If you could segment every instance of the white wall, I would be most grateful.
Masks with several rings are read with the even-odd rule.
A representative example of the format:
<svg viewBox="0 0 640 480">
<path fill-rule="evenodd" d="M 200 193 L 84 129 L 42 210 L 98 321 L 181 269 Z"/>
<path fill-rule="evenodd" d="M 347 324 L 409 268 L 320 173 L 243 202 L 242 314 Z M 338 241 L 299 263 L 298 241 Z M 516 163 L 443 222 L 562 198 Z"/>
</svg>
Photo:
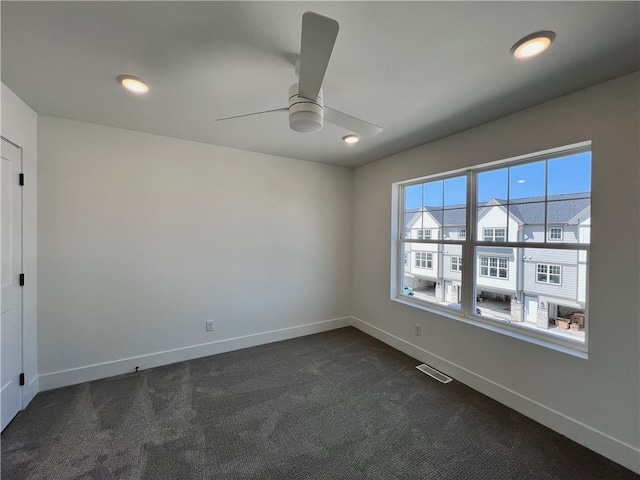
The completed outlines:
<svg viewBox="0 0 640 480">
<path fill-rule="evenodd" d="M 37 280 L 36 259 L 37 197 L 37 115 L 9 89 L 1 83 L 0 101 L 1 109 L 0 134 L 4 137 L 21 147 L 23 151 L 23 172 L 25 176 L 25 185 L 23 189 L 23 268 L 25 275 L 25 285 L 23 289 L 23 367 L 25 375 L 25 385 L 23 391 L 23 409 L 30 402 L 38 391 L 37 352 L 37 295 L 36 284 Z"/>
<path fill-rule="evenodd" d="M 348 325 L 351 306 L 351 226 L 352 170 L 264 155 L 56 118 L 40 116 L 38 127 L 39 168 L 38 259 L 39 364 L 41 388 L 45 389 L 176 361 Z M 215 332 L 205 333 L 205 320 L 215 320 Z"/>
<path fill-rule="evenodd" d="M 440 369 L 461 381 L 640 473 L 640 420 L 639 223 L 639 75 L 634 74 L 567 96 L 458 134 L 356 169 L 354 180 L 353 312 L 359 328 Z M 588 359 L 579 358 L 395 302 L 390 299 L 391 184 L 396 182 L 580 142 L 592 139 L 593 163 L 592 213 L 594 222 L 591 234 L 589 345 Z M 414 324 L 423 325 L 421 338 L 414 336 Z M 609 235 L 616 231 L 615 248 Z"/>
</svg>

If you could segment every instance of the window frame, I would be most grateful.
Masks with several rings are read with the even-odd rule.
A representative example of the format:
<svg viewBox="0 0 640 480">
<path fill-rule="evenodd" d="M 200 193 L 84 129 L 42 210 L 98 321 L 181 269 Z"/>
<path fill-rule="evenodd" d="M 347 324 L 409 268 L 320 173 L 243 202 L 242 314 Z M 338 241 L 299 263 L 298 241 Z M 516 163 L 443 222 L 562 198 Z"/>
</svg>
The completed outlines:
<svg viewBox="0 0 640 480">
<path fill-rule="evenodd" d="M 535 282 L 540 284 L 544 284 L 556 286 L 562 286 L 562 266 L 558 264 L 552 264 L 548 263 L 536 262 L 535 275 Z M 551 276 L 553 275 L 559 277 L 557 282 L 551 282 Z M 555 266 L 558 270 L 558 273 L 551 273 L 551 268 Z M 543 281 L 539 280 L 541 274 L 543 274 L 546 276 L 546 280 Z M 542 266 L 546 267 L 545 272 L 540 272 L 540 267 Z"/>
<path fill-rule="evenodd" d="M 507 228 L 503 227 L 483 227 L 483 241 L 487 242 L 498 243 L 503 243 L 507 241 Z M 503 231 L 503 235 L 500 235 L 501 240 L 497 239 L 496 231 Z M 487 235 L 487 231 L 491 231 L 491 235 Z M 491 240 L 486 240 L 488 236 Z"/>
<path fill-rule="evenodd" d="M 509 222 L 505 231 L 505 241 L 484 241 L 484 237 L 478 237 L 478 224 L 477 177 L 484 172 L 542 161 L 547 161 L 582 153 L 590 153 L 593 166 L 593 153 L 591 141 L 576 144 L 445 172 L 394 183 L 392 189 L 394 193 L 392 214 L 393 228 L 392 252 L 401 251 L 405 243 L 435 244 L 445 248 L 449 245 L 461 245 L 461 256 L 472 259 L 463 262 L 460 281 L 461 301 L 457 309 L 448 308 L 441 305 L 416 298 L 401 297 L 397 286 L 403 282 L 404 269 L 393 267 L 397 262 L 392 261 L 392 274 L 391 299 L 408 305 L 532 343 L 583 358 L 587 358 L 589 337 L 587 324 L 583 341 L 557 337 L 541 329 L 526 329 L 523 325 L 484 317 L 476 313 L 476 291 L 478 287 L 480 254 L 475 250 L 479 247 L 495 247 L 497 242 L 502 247 L 524 249 L 528 248 L 537 249 L 568 250 L 576 251 L 579 255 L 578 266 L 583 264 L 586 280 L 580 301 L 582 310 L 589 316 L 589 283 L 590 243 L 567 243 L 563 232 L 563 240 L 549 242 L 547 235 L 542 236 L 542 241 L 519 240 L 511 242 Z M 465 238 L 452 239 L 412 240 L 402 237 L 395 232 L 404 232 L 403 216 L 404 212 L 404 188 L 431 182 L 440 181 L 462 176 L 466 176 L 466 221 L 463 228 L 466 232 Z M 543 203 L 547 205 L 551 200 L 545 194 Z M 549 232 L 545 214 L 544 232 Z M 589 189 L 589 199 L 592 206 L 591 188 Z M 560 272 L 561 286 L 563 272 L 561 267 Z M 509 274 L 507 260 L 507 279 Z M 546 285 L 558 285 L 553 282 Z M 492 236 L 495 239 L 495 229 Z"/>
<path fill-rule="evenodd" d="M 462 262 L 462 256 L 451 256 L 450 261 L 450 270 L 452 271 L 461 272 L 463 263 Z M 455 269 L 454 267 L 455 264 Z"/>
<path fill-rule="evenodd" d="M 494 256 L 480 255 L 479 258 L 480 267 L 479 276 L 487 278 L 494 278 L 500 280 L 509 280 L 509 259 L 505 257 Z M 484 258 L 487 260 L 486 270 L 487 268 L 487 274 L 482 273 L 484 267 L 483 262 Z M 491 269 L 495 267 L 496 275 L 491 275 Z M 501 270 L 504 270 L 506 276 L 500 276 L 499 274 Z M 491 260 L 495 260 L 495 265 L 491 265 Z M 504 261 L 505 267 L 501 266 L 502 261 Z"/>
<path fill-rule="evenodd" d="M 416 251 L 416 260 L 414 264 L 415 268 L 422 268 L 430 270 L 433 270 L 433 252 L 421 251 Z M 421 262 L 420 263 L 424 262 L 424 266 L 417 263 Z M 424 254 L 424 260 L 421 258 Z"/>
<path fill-rule="evenodd" d="M 547 240 L 550 241 L 557 241 L 561 242 L 564 241 L 564 227 L 562 226 L 548 226 L 547 231 Z M 557 238 L 552 238 L 551 231 L 555 229 L 559 229 L 559 237 Z"/>
</svg>

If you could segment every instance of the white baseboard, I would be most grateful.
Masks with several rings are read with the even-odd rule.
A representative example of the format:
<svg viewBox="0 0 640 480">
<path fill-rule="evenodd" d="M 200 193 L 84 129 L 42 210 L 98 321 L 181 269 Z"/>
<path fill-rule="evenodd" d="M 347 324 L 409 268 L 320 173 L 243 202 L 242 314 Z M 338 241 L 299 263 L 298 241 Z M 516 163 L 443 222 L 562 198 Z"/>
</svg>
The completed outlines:
<svg viewBox="0 0 640 480">
<path fill-rule="evenodd" d="M 405 340 L 389 333 L 358 318 L 352 317 L 351 325 L 367 334 L 420 361 L 428 364 L 466 385 L 553 430 L 631 470 L 640 474 L 640 449 L 634 446 L 619 440 L 609 435 L 525 396 L 475 373 L 448 360 L 412 344 Z"/>
<path fill-rule="evenodd" d="M 350 317 L 345 317 L 297 326 L 274 330 L 197 345 L 133 357 L 44 374 L 39 376 L 39 386 L 42 391 L 118 375 L 135 371 L 136 365 L 141 370 L 208 356 L 279 341 L 313 334 L 349 326 L 351 324 Z"/>
</svg>

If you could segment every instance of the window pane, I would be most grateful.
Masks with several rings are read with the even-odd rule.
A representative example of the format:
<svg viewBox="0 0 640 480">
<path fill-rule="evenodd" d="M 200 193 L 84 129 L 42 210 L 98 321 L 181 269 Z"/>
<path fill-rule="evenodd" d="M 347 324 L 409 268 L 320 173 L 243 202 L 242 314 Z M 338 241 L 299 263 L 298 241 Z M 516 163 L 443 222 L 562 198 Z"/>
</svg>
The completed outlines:
<svg viewBox="0 0 640 480">
<path fill-rule="evenodd" d="M 423 205 L 423 184 L 404 187 L 405 208 L 403 218 L 404 221 L 403 238 L 417 238 L 415 230 L 416 229 L 422 228 L 422 216 L 421 212 Z"/>
<path fill-rule="evenodd" d="M 502 168 L 504 169 L 492 170 L 478 174 L 478 194 L 477 196 L 478 206 L 483 205 L 490 200 L 495 199 L 506 201 L 507 197 L 508 173 L 508 168 Z"/>
<path fill-rule="evenodd" d="M 545 203 L 540 202 L 538 203 L 522 203 L 509 206 L 509 211 L 512 219 L 520 224 L 521 229 L 511 228 L 509 241 L 538 242 L 542 243 L 545 242 Z"/>
<path fill-rule="evenodd" d="M 466 222 L 466 209 L 449 209 L 443 211 L 443 223 L 445 234 L 445 238 L 458 239 L 457 235 L 454 235 L 454 233 L 458 234 L 460 229 L 465 229 Z"/>
<path fill-rule="evenodd" d="M 590 198 L 575 198 L 570 200 L 550 201 L 547 204 L 547 222 L 551 224 L 563 224 L 563 236 L 562 241 L 565 243 L 589 243 L 590 239 Z"/>
<path fill-rule="evenodd" d="M 436 181 L 432 182 L 424 183 L 424 205 L 432 209 L 441 209 L 443 205 L 443 181 Z"/>
<path fill-rule="evenodd" d="M 504 208 L 493 206 L 484 207 L 478 208 L 477 239 L 480 241 L 485 241 L 489 242 L 500 241 L 504 242 L 506 239 L 507 225 L 508 215 Z M 516 228 L 516 236 L 517 234 L 517 226 Z"/>
<path fill-rule="evenodd" d="M 423 188 L 422 184 L 405 187 L 404 191 L 405 193 L 405 211 L 416 211 L 420 209 L 423 205 L 423 192 L 422 194 Z"/>
<path fill-rule="evenodd" d="M 548 196 L 567 194 L 584 193 L 591 193 L 591 152 L 585 152 L 555 159 L 548 160 Z"/>
<path fill-rule="evenodd" d="M 509 198 L 511 202 L 524 199 L 532 199 L 543 200 L 545 195 L 546 177 L 546 161 L 537 162 L 521 165 L 510 168 Z"/>
<path fill-rule="evenodd" d="M 462 259 L 462 245 L 425 244 L 414 243 L 405 245 L 405 249 L 409 253 L 408 258 L 412 259 L 403 270 L 403 286 L 411 290 L 403 289 L 412 293 L 411 297 L 423 301 L 454 309 L 460 309 L 462 271 L 461 273 Z"/>
<path fill-rule="evenodd" d="M 498 320 L 507 321 L 511 319 L 510 306 L 511 299 L 516 296 L 517 279 L 515 264 L 516 249 L 503 247 L 476 247 L 475 254 L 478 267 L 476 271 L 475 292 L 475 314 Z"/>
<path fill-rule="evenodd" d="M 444 206 L 447 207 L 466 206 L 466 176 L 462 176 L 460 177 L 451 178 L 444 181 Z"/>
</svg>

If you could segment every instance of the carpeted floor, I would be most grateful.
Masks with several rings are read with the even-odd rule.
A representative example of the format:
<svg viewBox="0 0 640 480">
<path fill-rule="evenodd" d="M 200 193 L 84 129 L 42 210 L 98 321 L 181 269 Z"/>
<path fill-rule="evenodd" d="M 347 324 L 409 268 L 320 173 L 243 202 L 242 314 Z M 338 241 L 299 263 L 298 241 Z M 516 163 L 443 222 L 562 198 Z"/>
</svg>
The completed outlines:
<svg viewBox="0 0 640 480">
<path fill-rule="evenodd" d="M 43 392 L 2 432 L 2 479 L 155 479 L 507 479 L 511 480 L 534 479 L 640 479 L 637 475 L 455 381 L 443 385 L 416 370 L 417 361 L 352 328 L 347 328 L 64 388 Z"/>
</svg>

